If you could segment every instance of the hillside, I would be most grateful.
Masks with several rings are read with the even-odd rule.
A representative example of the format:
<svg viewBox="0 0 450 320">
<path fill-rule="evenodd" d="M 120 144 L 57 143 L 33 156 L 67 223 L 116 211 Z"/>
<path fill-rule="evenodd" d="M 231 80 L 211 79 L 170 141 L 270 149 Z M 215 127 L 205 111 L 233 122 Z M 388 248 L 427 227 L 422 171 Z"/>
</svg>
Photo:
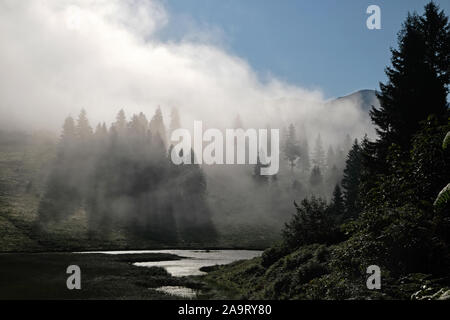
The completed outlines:
<svg viewBox="0 0 450 320">
<path fill-rule="evenodd" d="M 355 103 L 359 106 L 362 111 L 368 112 L 374 105 L 377 109 L 380 105 L 376 94 L 376 90 L 364 89 L 349 94 L 345 96 L 339 97 L 330 101 L 329 100 L 329 104 L 334 105 L 344 102 L 351 102 Z"/>
</svg>

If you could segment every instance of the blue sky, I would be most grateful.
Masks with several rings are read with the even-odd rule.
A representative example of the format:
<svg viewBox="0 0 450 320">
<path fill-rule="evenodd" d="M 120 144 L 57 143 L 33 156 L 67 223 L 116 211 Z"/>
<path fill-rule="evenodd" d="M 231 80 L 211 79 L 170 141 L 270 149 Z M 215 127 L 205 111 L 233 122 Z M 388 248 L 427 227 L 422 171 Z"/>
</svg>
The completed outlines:
<svg viewBox="0 0 450 320">
<path fill-rule="evenodd" d="M 379 81 L 385 81 L 384 68 L 389 62 L 390 56 L 389 47 L 396 45 L 396 35 L 408 12 L 415 10 L 422 14 L 423 6 L 429 1 L 421 0 L 391 0 L 387 1 L 375 0 L 371 1 L 357 0 L 280 0 L 163 0 L 172 20 L 168 29 L 161 34 L 168 39 L 175 39 L 182 36 L 187 21 L 200 29 L 211 29 L 219 36 L 221 44 L 230 52 L 247 61 L 262 78 L 272 75 L 287 82 L 311 89 L 321 89 L 327 98 L 341 96 L 362 88 L 377 89 Z M 366 25 L 366 9 L 371 3 L 380 6 L 382 30 L 367 30 Z M 434 1 L 450 15 L 450 1 Z"/>
</svg>

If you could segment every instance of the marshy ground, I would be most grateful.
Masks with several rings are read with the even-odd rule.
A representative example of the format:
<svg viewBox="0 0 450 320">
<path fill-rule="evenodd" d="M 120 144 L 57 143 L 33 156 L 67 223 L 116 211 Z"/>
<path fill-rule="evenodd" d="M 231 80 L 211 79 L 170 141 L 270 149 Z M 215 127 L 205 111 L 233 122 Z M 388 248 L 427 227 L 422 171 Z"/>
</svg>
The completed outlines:
<svg viewBox="0 0 450 320">
<path fill-rule="evenodd" d="M 175 255 L 154 253 L 150 254 L 125 254 L 121 255 L 62 253 L 1 253 L 0 258 L 1 271 L 0 276 L 0 299 L 174 299 L 178 297 L 161 292 L 155 289 L 162 286 L 180 286 L 198 290 L 203 284 L 194 278 L 185 277 L 181 278 L 173 277 L 162 268 L 156 267 L 147 268 L 135 266 L 131 263 L 142 261 L 151 261 L 174 260 L 182 258 Z M 66 272 L 68 265 L 78 265 L 81 270 L 81 290 L 68 290 L 65 282 L 69 276 Z"/>
</svg>

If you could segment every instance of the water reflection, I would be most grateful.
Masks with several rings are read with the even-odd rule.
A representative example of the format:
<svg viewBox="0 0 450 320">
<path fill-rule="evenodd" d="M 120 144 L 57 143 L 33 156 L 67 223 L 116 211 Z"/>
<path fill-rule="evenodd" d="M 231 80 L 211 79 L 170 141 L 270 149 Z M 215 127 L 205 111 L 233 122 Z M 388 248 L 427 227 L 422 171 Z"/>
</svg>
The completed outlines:
<svg viewBox="0 0 450 320">
<path fill-rule="evenodd" d="M 150 267 L 155 266 L 164 268 L 173 276 L 178 277 L 205 274 L 199 269 L 202 267 L 227 264 L 239 260 L 247 260 L 261 255 L 263 251 L 247 250 L 132 250 L 128 251 L 105 251 L 89 252 L 92 253 L 98 253 L 118 255 L 119 254 L 133 254 L 156 253 L 164 253 L 177 255 L 183 258 L 181 260 L 165 261 L 141 262 L 132 263 L 133 265 L 143 267 Z"/>
<path fill-rule="evenodd" d="M 133 265 L 144 267 L 149 267 L 156 266 L 165 268 L 172 276 L 178 277 L 204 274 L 200 269 L 201 267 L 226 264 L 239 260 L 244 260 L 253 258 L 261 255 L 262 251 L 242 250 L 215 250 L 211 251 L 191 250 L 163 250 L 159 251 L 151 251 L 153 252 L 175 254 L 184 258 L 180 260 L 145 262 L 137 262 Z"/>
<path fill-rule="evenodd" d="M 197 294 L 195 290 L 186 287 L 180 286 L 163 286 L 158 288 L 154 288 L 153 290 L 176 296 L 190 299 L 191 298 L 195 298 Z"/>
</svg>

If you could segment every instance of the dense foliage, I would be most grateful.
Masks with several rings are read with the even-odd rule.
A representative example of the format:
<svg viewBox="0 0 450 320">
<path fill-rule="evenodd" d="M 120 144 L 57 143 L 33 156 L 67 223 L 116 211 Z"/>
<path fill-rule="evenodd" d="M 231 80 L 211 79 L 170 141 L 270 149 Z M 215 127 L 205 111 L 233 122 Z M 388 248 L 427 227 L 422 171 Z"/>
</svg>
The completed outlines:
<svg viewBox="0 0 450 320">
<path fill-rule="evenodd" d="M 210 277 L 233 282 L 232 277 L 243 277 L 241 294 L 246 297 L 259 298 L 297 298 L 318 299 L 379 298 L 410 298 L 450 296 L 450 205 L 445 199 L 433 205 L 439 192 L 444 192 L 450 176 L 450 152 L 444 139 L 450 130 L 449 111 L 447 100 L 450 78 L 450 26 L 447 16 L 431 1 L 422 16 L 410 13 L 399 34 L 399 48 L 392 50 L 392 65 L 385 70 L 389 81 L 381 85 L 379 96 L 381 107 L 372 109 L 371 116 L 379 134 L 376 141 L 363 140 L 361 144 L 355 142 L 348 155 L 342 183 L 343 195 L 336 187 L 332 202 L 328 205 L 321 199 L 313 198 L 303 200 L 300 205 L 295 204 L 297 212 L 284 229 L 282 242 L 264 252 L 261 259 L 214 273 Z M 366 288 L 367 268 L 370 264 L 380 266 L 382 274 L 382 291 L 371 291 Z M 251 270 L 256 271 L 251 277 L 246 275 Z M 316 165 L 316 177 L 321 169 Z"/>
</svg>

